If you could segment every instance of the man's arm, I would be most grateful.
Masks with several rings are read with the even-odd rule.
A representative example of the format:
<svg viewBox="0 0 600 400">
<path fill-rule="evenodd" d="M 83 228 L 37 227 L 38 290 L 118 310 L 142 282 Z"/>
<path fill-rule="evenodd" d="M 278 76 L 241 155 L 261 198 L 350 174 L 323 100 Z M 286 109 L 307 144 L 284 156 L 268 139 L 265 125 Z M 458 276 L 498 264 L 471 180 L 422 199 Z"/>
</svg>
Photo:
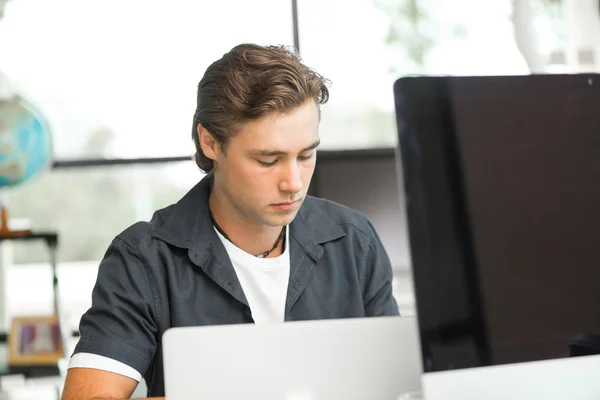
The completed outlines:
<svg viewBox="0 0 600 400">
<path fill-rule="evenodd" d="M 363 270 L 365 286 L 364 298 L 365 306 L 365 315 L 368 317 L 381 316 L 394 316 L 399 315 L 399 311 L 397 303 L 393 296 L 393 275 L 391 263 L 388 255 L 377 233 L 369 221 L 369 227 L 371 231 L 370 241 L 365 259 L 366 263 Z"/>
<path fill-rule="evenodd" d="M 107 399 L 114 400 L 129 399 L 138 384 L 138 382 L 131 378 L 111 372 L 100 370 L 85 368 L 73 368 L 68 371 L 62 396 L 62 400 L 102 400 Z M 164 400 L 164 398 L 153 398 L 158 400 L 160 399 Z"/>
<path fill-rule="evenodd" d="M 86 400 L 108 398 L 118 399 L 129 398 L 141 377 L 150 367 L 157 348 L 157 328 L 154 311 L 155 303 L 152 278 L 136 250 L 120 238 L 116 238 L 109 247 L 99 267 L 97 280 L 92 295 L 92 306 L 82 317 L 80 324 L 80 338 L 70 360 L 63 398 L 70 400 Z M 127 373 L 118 368 L 108 367 L 89 357 L 81 357 L 87 354 L 103 357 L 130 369 L 133 373 Z M 139 373 L 139 379 L 135 380 L 135 372 Z"/>
</svg>

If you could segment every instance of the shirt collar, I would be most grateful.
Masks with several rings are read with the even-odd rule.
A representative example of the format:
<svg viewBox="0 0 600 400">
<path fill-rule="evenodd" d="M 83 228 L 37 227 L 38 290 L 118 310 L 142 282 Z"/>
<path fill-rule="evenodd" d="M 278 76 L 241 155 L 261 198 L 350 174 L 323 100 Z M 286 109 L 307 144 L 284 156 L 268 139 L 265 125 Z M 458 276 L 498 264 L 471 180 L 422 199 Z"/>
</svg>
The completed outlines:
<svg viewBox="0 0 600 400">
<path fill-rule="evenodd" d="M 155 231 L 154 236 L 174 246 L 182 248 L 193 249 L 199 256 L 208 253 L 212 244 L 219 241 L 211 221 L 208 205 L 209 196 L 214 178 L 213 174 L 209 173 L 182 198 L 173 206 L 173 210 L 163 225 Z M 343 237 L 345 234 L 341 227 L 332 220 L 319 206 L 318 201 L 307 195 L 296 217 L 290 225 L 290 234 L 312 258 L 317 259 L 321 257 L 323 250 L 321 244 Z"/>
</svg>

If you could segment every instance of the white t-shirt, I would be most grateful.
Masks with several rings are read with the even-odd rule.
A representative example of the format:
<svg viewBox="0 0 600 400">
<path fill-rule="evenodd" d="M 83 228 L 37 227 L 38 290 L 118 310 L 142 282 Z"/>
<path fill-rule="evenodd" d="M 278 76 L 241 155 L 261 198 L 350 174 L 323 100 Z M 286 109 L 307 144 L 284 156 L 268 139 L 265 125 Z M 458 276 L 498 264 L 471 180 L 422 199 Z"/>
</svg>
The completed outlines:
<svg viewBox="0 0 600 400">
<path fill-rule="evenodd" d="M 226 239 L 215 229 L 229 256 L 250 308 L 255 323 L 276 323 L 284 321 L 285 309 L 290 270 L 289 231 L 289 225 L 286 229 L 285 251 L 279 256 L 272 258 L 259 258 L 245 252 Z M 109 371 L 132 378 L 139 382 L 142 378 L 141 374 L 133 368 L 119 361 L 99 355 L 88 353 L 77 353 L 71 357 L 68 368 L 88 368 Z"/>
<path fill-rule="evenodd" d="M 290 256 L 288 243 L 289 228 L 286 228 L 286 246 L 284 251 L 280 256 L 272 258 L 259 258 L 245 252 L 226 239 L 215 229 L 229 256 L 248 302 L 255 323 L 275 323 L 284 321 L 285 308 L 290 270 Z"/>
</svg>

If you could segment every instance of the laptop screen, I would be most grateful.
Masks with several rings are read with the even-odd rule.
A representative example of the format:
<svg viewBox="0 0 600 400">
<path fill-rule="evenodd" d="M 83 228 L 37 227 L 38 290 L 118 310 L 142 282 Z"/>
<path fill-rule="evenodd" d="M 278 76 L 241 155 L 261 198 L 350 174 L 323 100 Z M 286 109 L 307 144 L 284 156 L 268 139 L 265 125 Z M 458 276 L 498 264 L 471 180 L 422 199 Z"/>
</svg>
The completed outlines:
<svg viewBox="0 0 600 400">
<path fill-rule="evenodd" d="M 422 341 L 428 350 L 429 370 L 443 370 L 558 358 L 600 352 L 600 181 L 600 75 L 408 78 L 398 80 L 395 86 L 396 110 L 406 194 L 414 279 Z"/>
</svg>

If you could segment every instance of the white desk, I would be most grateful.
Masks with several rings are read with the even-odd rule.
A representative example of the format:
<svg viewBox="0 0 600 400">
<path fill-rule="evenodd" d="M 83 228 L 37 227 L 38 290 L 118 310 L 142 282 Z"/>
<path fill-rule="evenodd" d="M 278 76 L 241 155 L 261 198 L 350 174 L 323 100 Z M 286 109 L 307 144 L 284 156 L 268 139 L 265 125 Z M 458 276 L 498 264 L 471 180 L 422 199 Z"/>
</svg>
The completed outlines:
<svg viewBox="0 0 600 400">
<path fill-rule="evenodd" d="M 600 400 L 600 356 L 579 357 L 522 363 L 424 374 L 422 378 L 424 396 L 425 400 L 507 400 Z"/>
</svg>

